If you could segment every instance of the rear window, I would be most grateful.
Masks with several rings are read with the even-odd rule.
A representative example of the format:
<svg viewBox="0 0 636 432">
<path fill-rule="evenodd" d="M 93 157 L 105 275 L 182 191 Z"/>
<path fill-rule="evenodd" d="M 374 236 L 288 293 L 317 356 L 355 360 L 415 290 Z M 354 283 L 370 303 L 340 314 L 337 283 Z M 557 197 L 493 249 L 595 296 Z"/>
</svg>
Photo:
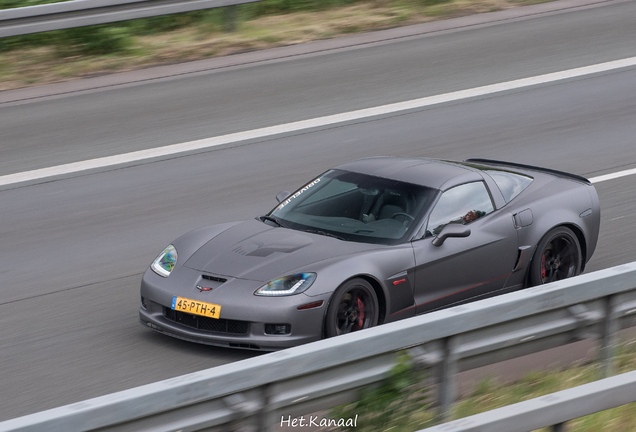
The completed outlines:
<svg viewBox="0 0 636 432">
<path fill-rule="evenodd" d="M 532 177 L 513 172 L 500 170 L 484 169 L 483 171 L 490 175 L 499 188 L 507 204 L 529 186 L 533 180 Z"/>
</svg>

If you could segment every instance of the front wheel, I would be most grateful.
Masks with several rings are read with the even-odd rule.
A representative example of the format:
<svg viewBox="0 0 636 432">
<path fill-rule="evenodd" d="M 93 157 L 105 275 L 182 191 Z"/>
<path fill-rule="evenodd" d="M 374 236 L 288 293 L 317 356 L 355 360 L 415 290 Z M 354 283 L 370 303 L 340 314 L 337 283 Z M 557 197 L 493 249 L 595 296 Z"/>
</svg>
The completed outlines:
<svg viewBox="0 0 636 432">
<path fill-rule="evenodd" d="M 544 284 L 561 280 L 578 275 L 581 270 L 582 260 L 581 247 L 578 239 L 574 233 L 567 227 L 556 227 L 547 233 L 539 243 L 533 257 L 530 269 L 529 280 L 530 286 L 534 286 Z"/>
<path fill-rule="evenodd" d="M 377 295 L 371 285 L 363 279 L 355 278 L 344 283 L 336 290 L 329 305 L 325 323 L 325 336 L 331 337 L 356 331 L 363 329 L 372 327 L 378 324 L 379 310 Z"/>
</svg>

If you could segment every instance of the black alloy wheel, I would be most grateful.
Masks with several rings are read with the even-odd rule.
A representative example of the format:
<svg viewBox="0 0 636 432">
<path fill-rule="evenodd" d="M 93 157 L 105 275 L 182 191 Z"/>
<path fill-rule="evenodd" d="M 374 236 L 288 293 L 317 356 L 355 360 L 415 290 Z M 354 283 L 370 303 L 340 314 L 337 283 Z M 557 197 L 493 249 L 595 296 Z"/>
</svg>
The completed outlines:
<svg viewBox="0 0 636 432">
<path fill-rule="evenodd" d="M 328 309 L 325 324 L 325 333 L 327 337 L 331 337 L 356 331 L 363 329 L 372 327 L 378 324 L 379 310 L 377 295 L 371 285 L 363 279 L 356 278 L 348 281 L 343 284 L 337 289 L 332 298 Z"/>
<path fill-rule="evenodd" d="M 567 227 L 556 227 L 546 234 L 539 244 L 535 252 L 531 265 L 529 278 L 530 286 L 534 286 L 562 280 L 580 274 L 582 261 L 581 247 L 578 239 L 574 233 Z"/>
</svg>

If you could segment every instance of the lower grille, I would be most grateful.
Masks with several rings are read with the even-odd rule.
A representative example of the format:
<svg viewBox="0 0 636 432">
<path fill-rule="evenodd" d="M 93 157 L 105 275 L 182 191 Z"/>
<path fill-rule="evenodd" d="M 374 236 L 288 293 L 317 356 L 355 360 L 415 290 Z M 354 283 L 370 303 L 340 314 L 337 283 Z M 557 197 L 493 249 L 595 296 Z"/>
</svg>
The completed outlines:
<svg viewBox="0 0 636 432">
<path fill-rule="evenodd" d="M 248 333 L 249 322 L 243 321 L 223 319 L 217 319 L 201 316 L 194 315 L 164 307 L 163 310 L 163 314 L 166 319 L 185 326 L 203 331 L 221 333 L 244 334 Z"/>
</svg>

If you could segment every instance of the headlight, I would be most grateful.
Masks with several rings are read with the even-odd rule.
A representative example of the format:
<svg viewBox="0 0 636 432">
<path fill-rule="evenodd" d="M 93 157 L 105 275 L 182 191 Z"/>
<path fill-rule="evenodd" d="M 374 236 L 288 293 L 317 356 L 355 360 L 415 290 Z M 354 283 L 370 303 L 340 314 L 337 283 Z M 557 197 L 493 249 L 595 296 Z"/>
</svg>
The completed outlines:
<svg viewBox="0 0 636 432">
<path fill-rule="evenodd" d="M 316 278 L 316 273 L 301 273 L 283 277 L 270 282 L 255 291 L 254 295 L 265 296 L 285 296 L 302 293 L 310 287 Z"/>
<path fill-rule="evenodd" d="M 173 245 L 169 245 L 168 247 L 164 249 L 154 261 L 151 265 L 151 268 L 154 272 L 163 277 L 168 277 L 174 268 L 177 261 L 177 251 Z"/>
</svg>

